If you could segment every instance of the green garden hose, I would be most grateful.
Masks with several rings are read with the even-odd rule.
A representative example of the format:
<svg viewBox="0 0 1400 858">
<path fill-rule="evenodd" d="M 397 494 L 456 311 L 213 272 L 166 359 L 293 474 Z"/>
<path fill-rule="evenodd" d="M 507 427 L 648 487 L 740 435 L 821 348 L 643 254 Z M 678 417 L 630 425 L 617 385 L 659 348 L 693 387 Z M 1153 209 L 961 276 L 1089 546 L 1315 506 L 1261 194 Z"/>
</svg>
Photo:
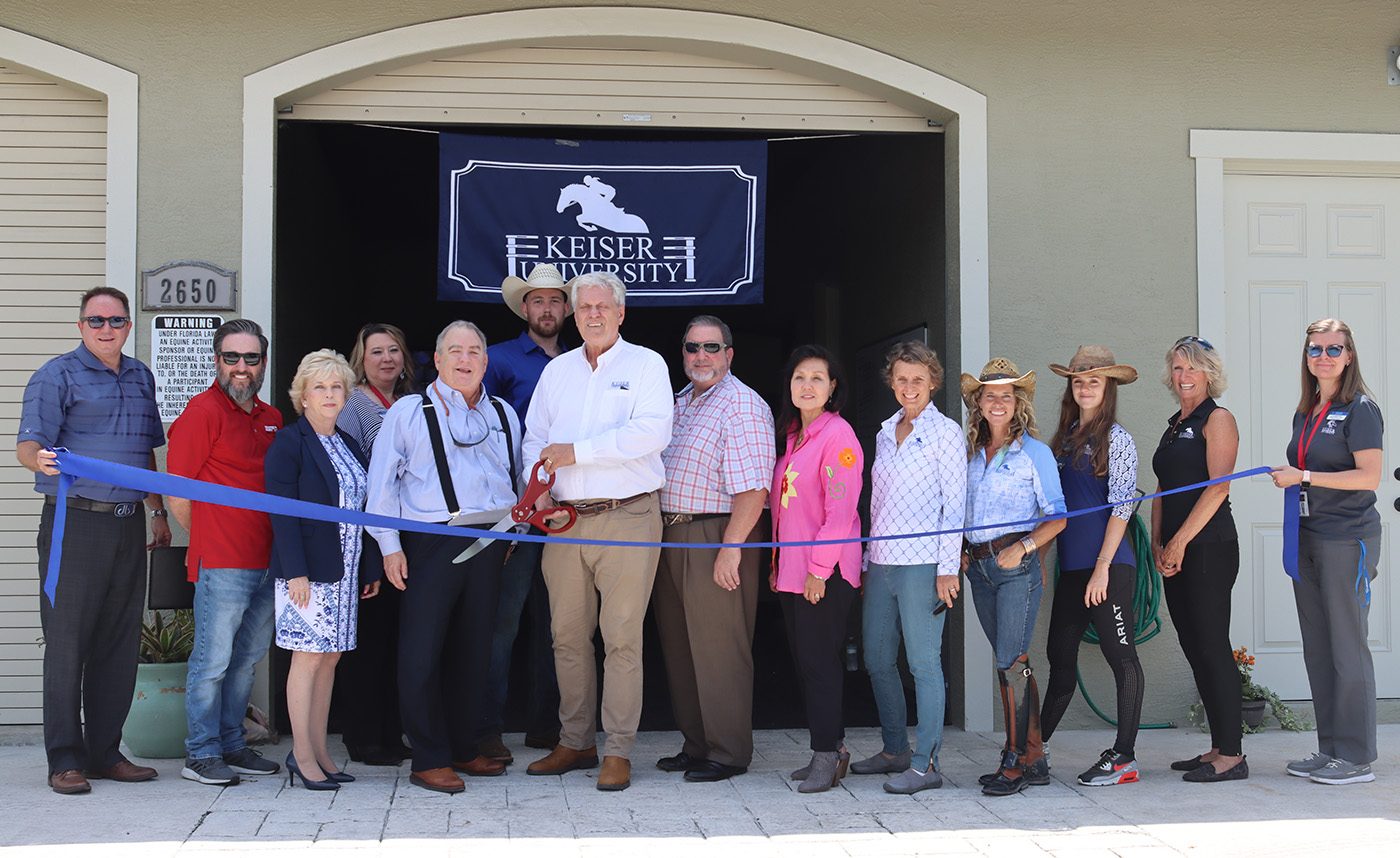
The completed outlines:
<svg viewBox="0 0 1400 858">
<path fill-rule="evenodd" d="M 1133 638 L 1135 645 L 1140 645 L 1156 637 L 1163 630 L 1159 614 L 1162 598 L 1162 579 L 1156 569 L 1152 552 L 1150 532 L 1138 514 L 1134 513 L 1129 523 L 1128 536 L 1132 540 L 1136 561 L 1136 583 L 1133 607 L 1135 619 Z M 1118 723 L 1096 705 L 1084 683 L 1082 673 L 1076 664 L 1076 677 L 1079 690 L 1090 709 L 1105 722 L 1116 727 Z M 1173 721 L 1139 724 L 1139 729 L 1169 729 L 1177 726 Z M 1082 641 L 1095 645 L 1100 641 L 1092 623 L 1083 635 Z M 1056 586 L 1058 586 L 1059 571 L 1057 559 L 1055 574 Z"/>
</svg>

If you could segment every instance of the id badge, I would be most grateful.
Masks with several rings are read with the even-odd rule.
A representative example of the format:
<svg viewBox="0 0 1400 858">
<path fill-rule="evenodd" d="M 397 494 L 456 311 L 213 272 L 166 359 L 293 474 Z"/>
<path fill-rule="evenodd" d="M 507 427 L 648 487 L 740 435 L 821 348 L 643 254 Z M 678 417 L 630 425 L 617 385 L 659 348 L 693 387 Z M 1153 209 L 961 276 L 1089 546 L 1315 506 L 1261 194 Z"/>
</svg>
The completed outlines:
<svg viewBox="0 0 1400 858">
<path fill-rule="evenodd" d="M 1300 491 L 1299 496 L 1299 514 L 1300 518 L 1304 518 L 1309 517 L 1310 513 L 1309 510 L 1308 493 L 1305 491 Z"/>
</svg>

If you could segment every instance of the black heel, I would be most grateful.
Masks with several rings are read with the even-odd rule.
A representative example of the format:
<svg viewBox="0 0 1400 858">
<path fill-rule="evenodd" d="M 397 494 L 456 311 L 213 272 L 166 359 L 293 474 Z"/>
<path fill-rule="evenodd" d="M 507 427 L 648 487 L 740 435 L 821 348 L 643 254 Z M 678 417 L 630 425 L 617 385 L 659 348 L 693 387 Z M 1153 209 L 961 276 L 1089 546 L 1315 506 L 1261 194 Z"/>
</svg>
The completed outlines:
<svg viewBox="0 0 1400 858">
<path fill-rule="evenodd" d="M 300 770 L 292 753 L 290 751 L 285 760 L 289 776 L 289 787 L 295 785 L 295 778 L 300 777 L 304 787 L 309 790 L 339 790 L 340 783 L 329 777 L 325 780 L 317 781 L 309 780 Z"/>
</svg>

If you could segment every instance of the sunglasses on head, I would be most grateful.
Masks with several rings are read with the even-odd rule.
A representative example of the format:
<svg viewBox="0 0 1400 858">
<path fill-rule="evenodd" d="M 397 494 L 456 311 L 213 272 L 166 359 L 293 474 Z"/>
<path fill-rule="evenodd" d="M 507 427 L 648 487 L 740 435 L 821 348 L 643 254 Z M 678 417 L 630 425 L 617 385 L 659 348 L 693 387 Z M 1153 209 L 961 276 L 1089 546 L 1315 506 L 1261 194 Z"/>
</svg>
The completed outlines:
<svg viewBox="0 0 1400 858">
<path fill-rule="evenodd" d="M 1345 346 L 1338 344 L 1329 345 L 1325 347 L 1317 344 L 1309 344 L 1305 351 L 1308 358 L 1318 358 L 1322 356 L 1324 352 L 1329 358 L 1340 358 L 1345 351 Z"/>
<path fill-rule="evenodd" d="M 100 329 L 105 325 L 109 325 L 114 329 L 120 329 L 125 327 L 130 321 L 130 317 L 122 315 L 112 316 L 93 315 L 84 317 L 81 320 L 90 328 L 95 330 Z"/>
<path fill-rule="evenodd" d="M 689 354 L 696 354 L 702 349 L 709 354 L 716 354 L 728 348 L 724 343 L 710 342 L 698 343 L 700 342 L 685 341 L 683 345 L 685 352 Z"/>
<path fill-rule="evenodd" d="M 1208 341 L 1195 335 L 1189 335 L 1179 339 L 1174 345 L 1174 347 L 1183 345 L 1187 343 L 1195 343 L 1202 347 L 1203 349 L 1213 351 L 1213 345 Z"/>
<path fill-rule="evenodd" d="M 258 366 L 261 362 L 263 357 L 262 353 L 243 353 L 232 351 L 224 351 L 219 353 L 219 356 L 226 366 L 236 366 L 241 359 L 248 367 Z"/>
</svg>

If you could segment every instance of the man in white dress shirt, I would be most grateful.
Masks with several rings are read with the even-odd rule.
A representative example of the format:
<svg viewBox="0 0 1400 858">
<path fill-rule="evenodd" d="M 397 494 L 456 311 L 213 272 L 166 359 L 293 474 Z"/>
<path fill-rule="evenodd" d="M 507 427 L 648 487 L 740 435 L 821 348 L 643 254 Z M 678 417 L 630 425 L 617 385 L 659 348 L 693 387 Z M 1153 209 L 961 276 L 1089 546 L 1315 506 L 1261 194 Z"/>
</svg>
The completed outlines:
<svg viewBox="0 0 1400 858">
<path fill-rule="evenodd" d="M 621 339 L 626 292 L 623 282 L 608 272 L 595 272 L 574 278 L 568 285 L 583 346 L 554 359 L 544 369 L 527 413 L 523 461 L 528 466 L 539 460 L 557 478 L 551 496 L 541 497 L 540 508 L 558 501 L 574 506 L 580 517 L 567 535 L 574 538 L 658 542 L 662 529 L 657 492 L 666 481 L 660 455 L 671 439 L 672 397 L 667 366 L 659 354 Z M 549 593 L 556 668 L 560 689 L 561 740 L 553 752 L 527 767 L 531 775 L 552 775 L 597 765 L 596 730 L 597 687 L 593 635 L 600 626 L 605 647 L 602 723 L 607 735 L 597 789 L 611 791 L 630 786 L 630 752 L 634 743 L 642 706 L 642 627 L 656 571 L 659 549 L 549 543 L 543 551 L 542 569 Z"/>
</svg>

